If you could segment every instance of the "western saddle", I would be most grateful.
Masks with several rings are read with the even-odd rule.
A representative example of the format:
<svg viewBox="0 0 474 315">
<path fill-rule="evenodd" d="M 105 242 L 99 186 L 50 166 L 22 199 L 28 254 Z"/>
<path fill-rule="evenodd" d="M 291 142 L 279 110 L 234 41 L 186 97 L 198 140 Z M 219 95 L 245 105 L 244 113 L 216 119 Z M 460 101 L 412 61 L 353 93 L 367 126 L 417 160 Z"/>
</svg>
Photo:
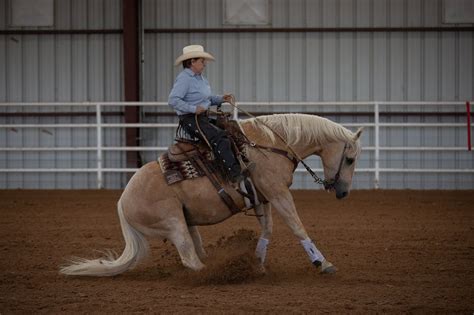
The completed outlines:
<svg viewBox="0 0 474 315">
<path fill-rule="evenodd" d="M 215 188 L 221 198 L 233 214 L 253 208 L 259 203 L 256 191 L 254 185 L 249 177 L 240 184 L 240 187 L 234 189 L 245 198 L 247 207 L 243 209 L 238 208 L 233 200 L 223 187 L 222 181 L 226 181 L 227 177 L 223 167 L 221 167 L 214 161 L 211 149 L 196 139 L 191 137 L 179 126 L 176 132 L 176 143 L 170 146 L 167 152 L 163 154 L 159 157 L 158 161 L 169 186 L 180 181 L 199 177 L 203 176 L 207 176 Z M 225 130 L 232 144 L 235 156 L 239 160 L 245 165 L 249 162 L 243 152 L 246 145 L 250 143 L 241 130 L 237 122 L 228 119 L 228 114 L 222 113 L 215 122 L 217 126 Z"/>
</svg>

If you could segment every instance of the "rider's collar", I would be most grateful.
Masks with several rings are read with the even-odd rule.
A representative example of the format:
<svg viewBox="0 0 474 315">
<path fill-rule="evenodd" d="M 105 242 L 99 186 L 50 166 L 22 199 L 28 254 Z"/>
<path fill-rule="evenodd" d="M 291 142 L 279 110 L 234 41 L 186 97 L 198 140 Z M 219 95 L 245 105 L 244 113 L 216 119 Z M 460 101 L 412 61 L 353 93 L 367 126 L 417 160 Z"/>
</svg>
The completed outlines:
<svg viewBox="0 0 474 315">
<path fill-rule="evenodd" d="M 195 73 L 189 68 L 185 68 L 184 71 L 186 73 L 190 76 L 192 77 L 196 76 L 200 76 L 200 75 Z"/>
</svg>

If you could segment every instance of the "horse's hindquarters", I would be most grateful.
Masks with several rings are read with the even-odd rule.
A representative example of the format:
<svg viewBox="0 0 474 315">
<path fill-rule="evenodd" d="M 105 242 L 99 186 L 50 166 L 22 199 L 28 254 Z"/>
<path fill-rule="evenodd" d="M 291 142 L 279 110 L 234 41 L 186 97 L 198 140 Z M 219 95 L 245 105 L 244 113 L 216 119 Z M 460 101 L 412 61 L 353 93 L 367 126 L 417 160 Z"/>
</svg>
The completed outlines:
<svg viewBox="0 0 474 315">
<path fill-rule="evenodd" d="M 219 196 L 215 188 L 206 177 L 199 178 L 181 182 L 175 186 L 180 199 L 184 206 L 184 211 L 186 219 L 189 225 L 211 225 L 216 224 L 230 217 L 232 214 L 229 208 L 227 207 Z M 244 205 L 243 200 L 234 189 L 227 185 L 224 186 L 226 191 L 232 198 L 236 204 L 241 209 Z"/>
<path fill-rule="evenodd" d="M 159 229 L 168 227 L 166 222 L 173 220 L 185 220 L 188 225 L 210 225 L 218 223 L 226 219 L 232 215 L 230 211 L 220 198 L 216 190 L 206 177 L 187 180 L 168 186 L 158 163 L 152 162 L 144 166 L 133 175 L 124 191 L 122 197 L 125 214 L 130 221 L 140 230 L 146 228 Z M 225 186 L 227 192 L 232 196 L 238 207 L 242 208 L 244 206 L 242 198 L 234 191 L 227 186 Z"/>
<path fill-rule="evenodd" d="M 154 162 L 150 162 L 142 167 L 132 176 L 123 193 L 121 198 L 125 215 L 129 221 L 134 227 L 148 235 L 166 237 L 164 234 L 167 227 L 167 221 L 174 220 L 184 220 L 182 212 L 182 206 L 175 193 L 166 183 L 158 163 Z"/>
</svg>

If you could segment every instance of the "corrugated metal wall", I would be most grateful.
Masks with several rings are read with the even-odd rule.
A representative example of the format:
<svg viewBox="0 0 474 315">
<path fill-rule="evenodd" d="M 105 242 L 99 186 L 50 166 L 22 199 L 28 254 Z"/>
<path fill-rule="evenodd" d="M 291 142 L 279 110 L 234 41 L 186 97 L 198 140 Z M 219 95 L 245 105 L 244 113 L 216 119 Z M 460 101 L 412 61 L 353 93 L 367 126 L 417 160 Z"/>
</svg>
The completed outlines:
<svg viewBox="0 0 474 315">
<path fill-rule="evenodd" d="M 115 101 L 121 100 L 122 94 L 122 77 L 121 68 L 122 56 L 121 35 L 108 34 L 100 35 L 46 35 L 0 35 L 0 99 L 4 101 L 104 101 L 108 100 Z M 61 0 L 55 2 L 55 25 L 52 29 L 65 30 L 110 29 L 121 29 L 121 1 L 112 0 L 96 1 Z M 8 13 L 7 0 L 0 0 L 0 30 L 8 30 Z"/>
<path fill-rule="evenodd" d="M 68 35 L 44 35 L 0 35 L 0 102 L 43 102 L 96 101 L 122 101 L 122 38 L 120 34 Z M 54 29 L 63 30 L 105 29 L 120 29 L 122 25 L 122 10 L 121 1 L 113 0 L 95 1 L 61 0 L 55 2 Z M 25 147 L 47 146 L 62 147 L 72 146 L 79 147 L 94 146 L 96 142 L 95 129 L 82 129 L 62 128 L 44 130 L 32 129 L 0 130 L 0 146 Z M 96 152 L 75 152 L 9 153 L 1 152 L 0 157 L 0 168 L 27 168 L 46 167 L 69 168 L 90 168 L 96 166 Z M 92 173 L 28 174 L 13 173 L 15 174 L 0 174 L 0 187 L 17 188 L 96 188 L 96 175 Z M 95 115 L 88 117 L 81 116 L 48 118 L 44 117 L 19 117 L 1 118 L 1 123 L 76 123 L 95 122 Z M 105 130 L 104 140 L 107 145 L 121 145 L 124 136 L 116 130 Z M 107 167 L 122 167 L 124 159 L 123 154 L 114 152 L 105 153 Z M 0 0 L 0 30 L 8 29 L 8 0 Z M 119 187 L 125 183 L 125 176 L 114 174 L 106 174 L 106 183 L 111 187 Z M 54 112 L 82 112 L 95 110 L 85 108 L 57 107 Z M 10 108 L 11 111 L 36 112 L 53 110 L 49 108 L 30 108 L 24 109 Z M 111 117 L 106 117 L 106 122 L 120 121 Z M 118 110 L 113 108 L 107 108 L 111 111 Z"/>
<path fill-rule="evenodd" d="M 207 67 L 206 73 L 215 93 L 233 92 L 239 101 L 280 101 L 459 100 L 474 99 L 474 32 L 413 32 L 271 33 L 145 33 L 144 101 L 165 101 L 179 68 L 173 66 L 174 59 L 179 55 L 183 46 L 193 43 L 203 44 L 218 59 Z M 0 35 L 0 101 L 97 101 L 122 99 L 122 50 L 121 35 Z M 272 0 L 271 5 L 272 27 L 393 27 L 442 26 L 442 0 Z M 222 24 L 222 0 L 144 0 L 144 29 L 177 28 L 213 28 L 230 27 Z M 121 0 L 96 1 L 62 0 L 55 2 L 55 29 L 121 29 Z M 30 130 L 25 132 L 0 131 L 0 145 L 23 146 L 40 144 L 86 146 L 95 144 L 95 131 L 50 131 L 53 135 Z M 465 131 L 452 129 L 448 132 L 437 128 L 427 130 L 414 129 L 382 131 L 381 145 L 450 145 L 461 146 L 465 144 Z M 452 167 L 474 168 L 472 155 L 468 153 L 412 153 L 386 152 L 381 155 L 383 167 L 409 166 Z M 41 166 L 74 167 L 95 165 L 95 153 L 0 154 L 0 167 L 30 167 Z M 382 188 L 473 188 L 473 175 L 389 175 L 382 175 Z M 2 173 L 0 181 L 1 187 L 95 188 L 95 175 L 9 175 L 5 177 Z M 170 144 L 174 132 L 143 130 L 141 139 L 144 146 Z M 402 121 L 438 122 L 463 121 L 459 117 L 381 117 L 389 122 Z M 123 145 L 123 135 L 115 130 L 108 130 L 105 139 L 107 145 Z M 106 167 L 124 167 L 123 154 L 107 153 Z M 355 182 L 355 188 L 372 188 L 372 175 L 359 174 Z M 108 174 L 105 185 L 111 188 L 123 186 L 126 177 Z M 6 0 L 0 0 L 0 29 L 6 29 Z M 371 117 L 335 116 L 330 118 L 341 121 L 369 121 Z M 306 177 L 296 176 L 295 187 L 314 188 Z M 365 152 L 360 167 L 373 167 L 373 153 Z M 54 118 L 59 122 L 75 122 L 94 121 L 93 118 Z M 364 145 L 373 145 L 373 132 L 368 129 L 363 139 Z M 145 121 L 156 121 L 156 117 L 146 114 L 158 110 L 146 109 Z M 155 153 L 145 153 L 145 160 L 154 160 Z M 285 111 L 300 111 L 304 108 L 286 107 Z M 42 118 L 28 118 L 36 122 L 51 122 Z M 174 121 L 173 117 L 160 120 Z M 266 107 L 270 111 L 281 109 Z M 26 122 L 27 118 L 16 119 Z"/>
<path fill-rule="evenodd" d="M 166 101 L 171 85 L 180 68 L 172 65 L 184 45 L 196 43 L 203 45 L 218 59 L 207 67 L 206 74 L 215 93 L 233 92 L 239 101 L 414 101 L 469 100 L 474 98 L 474 37 L 472 32 L 366 32 L 320 33 L 312 32 L 289 33 L 209 33 L 145 34 L 145 101 Z M 273 0 L 271 6 L 272 28 L 304 27 L 442 27 L 442 0 Z M 212 28 L 231 27 L 222 24 L 222 0 L 145 1 L 145 28 Z M 452 128 L 448 131 L 435 128 L 424 130 L 416 128 L 382 130 L 381 146 L 441 146 L 446 145 L 463 146 L 466 142 L 466 130 Z M 474 168 L 472 154 L 465 152 L 425 153 L 381 152 L 381 167 Z M 381 188 L 474 188 L 474 176 L 468 175 L 382 174 Z M 380 118 L 386 122 L 463 122 L 465 118 L 420 116 L 410 117 L 385 117 Z M 360 188 L 373 187 L 373 174 L 357 174 L 354 186 Z M 158 140 L 168 144 L 171 135 L 149 131 L 143 135 L 146 141 Z M 372 122 L 374 117 L 327 116 L 336 121 Z M 306 176 L 297 175 L 294 187 L 314 188 Z M 365 152 L 359 167 L 373 167 L 373 152 Z M 439 108 L 389 107 L 387 110 L 440 111 Z M 372 146 L 374 142 L 373 130 L 367 130 L 363 138 L 364 145 Z M 305 109 L 292 107 L 280 108 L 266 107 L 260 110 L 300 111 Z M 320 162 L 312 161 L 314 166 L 320 166 Z"/>
<path fill-rule="evenodd" d="M 175 57 L 180 54 L 182 47 L 191 43 L 202 43 L 218 60 L 207 68 L 207 75 L 215 91 L 234 91 L 240 101 L 295 100 L 317 100 L 321 101 L 342 100 L 462 100 L 473 98 L 473 32 L 353 33 L 221 33 L 199 34 L 146 34 L 146 75 L 145 100 L 166 100 L 170 85 L 179 69 L 171 67 Z M 441 26 L 442 2 L 435 0 L 375 0 L 356 1 L 352 0 L 273 0 L 271 6 L 273 27 L 422 27 Z M 222 0 L 145 1 L 145 28 L 211 28 L 230 27 L 222 25 Z"/>
</svg>

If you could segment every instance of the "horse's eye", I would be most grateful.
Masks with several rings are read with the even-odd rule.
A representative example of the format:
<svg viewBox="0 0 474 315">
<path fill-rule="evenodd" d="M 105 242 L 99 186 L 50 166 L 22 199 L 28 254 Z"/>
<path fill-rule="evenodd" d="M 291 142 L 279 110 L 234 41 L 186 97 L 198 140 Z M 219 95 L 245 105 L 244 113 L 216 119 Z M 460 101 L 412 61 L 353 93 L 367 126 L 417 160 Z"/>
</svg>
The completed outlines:
<svg viewBox="0 0 474 315">
<path fill-rule="evenodd" d="M 349 166 L 350 165 L 354 163 L 354 159 L 352 158 L 346 158 L 346 162 Z"/>
</svg>

